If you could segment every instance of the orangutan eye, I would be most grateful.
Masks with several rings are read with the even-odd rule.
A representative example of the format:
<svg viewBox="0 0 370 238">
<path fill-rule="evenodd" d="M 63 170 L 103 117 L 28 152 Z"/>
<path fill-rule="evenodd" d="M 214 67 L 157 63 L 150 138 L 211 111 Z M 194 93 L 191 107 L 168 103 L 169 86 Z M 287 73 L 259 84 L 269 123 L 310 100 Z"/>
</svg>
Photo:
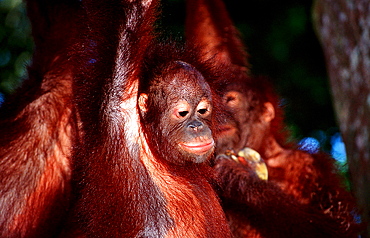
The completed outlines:
<svg viewBox="0 0 370 238">
<path fill-rule="evenodd" d="M 188 116 L 189 111 L 182 111 L 178 112 L 179 116 L 182 117 L 186 117 L 187 114 Z"/>
<path fill-rule="evenodd" d="M 211 112 L 212 108 L 209 99 L 205 98 L 201 100 L 197 106 L 196 112 L 199 114 L 203 117 L 204 117 L 208 116 Z"/>
<path fill-rule="evenodd" d="M 226 101 L 226 103 L 228 103 L 232 101 L 236 100 L 236 97 L 232 96 L 227 96 Z"/>
<path fill-rule="evenodd" d="M 198 113 L 203 115 L 204 114 L 209 110 L 206 109 L 200 109 L 199 108 Z"/>
<path fill-rule="evenodd" d="M 181 120 L 187 117 L 191 112 L 191 107 L 189 103 L 185 100 L 180 100 L 182 101 L 177 102 L 172 112 L 172 117 L 175 119 L 179 119 Z"/>
<path fill-rule="evenodd" d="M 240 93 L 235 91 L 230 91 L 232 92 L 229 92 L 224 96 L 225 104 L 230 107 L 233 108 L 234 108 L 238 107 L 241 103 L 241 97 L 242 97 Z"/>
</svg>

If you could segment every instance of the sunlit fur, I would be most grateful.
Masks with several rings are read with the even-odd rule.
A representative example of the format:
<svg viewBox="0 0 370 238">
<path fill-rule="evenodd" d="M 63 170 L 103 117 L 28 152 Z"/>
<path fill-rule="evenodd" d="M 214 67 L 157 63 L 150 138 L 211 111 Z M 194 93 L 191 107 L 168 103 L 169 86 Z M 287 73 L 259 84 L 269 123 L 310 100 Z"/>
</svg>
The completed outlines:
<svg viewBox="0 0 370 238">
<path fill-rule="evenodd" d="M 71 161 L 70 161 L 72 142 L 77 130 L 76 116 L 73 112 L 72 94 L 73 66 L 70 60 L 74 39 L 78 33 L 79 11 L 79 3 L 64 4 L 60 3 L 40 1 L 27 1 L 27 9 L 32 27 L 32 33 L 35 44 L 35 52 L 31 63 L 28 69 L 28 78 L 13 96 L 9 97 L 0 110 L 0 211 L 0 237 L 54 237 L 58 235 L 66 218 L 70 200 L 71 181 Z"/>
<path fill-rule="evenodd" d="M 74 146 L 73 154 L 74 168 L 74 204 L 62 237 L 230 237 L 229 229 L 223 212 L 213 187 L 213 172 L 207 163 L 187 163 L 179 165 L 166 161 L 176 152 L 162 144 L 157 132 L 149 131 L 147 123 L 139 113 L 145 104 L 145 97 L 139 100 L 143 87 L 147 82 L 140 80 L 155 70 L 165 70 L 164 68 L 152 67 L 146 68 L 150 59 L 147 48 L 157 48 L 156 57 L 160 61 L 168 58 L 167 55 L 177 55 L 163 46 L 153 42 L 153 23 L 156 17 L 157 1 L 123 1 L 96 2 L 86 0 L 83 4 L 89 19 L 76 49 L 81 49 L 81 57 L 75 62 L 77 66 L 73 87 L 74 91 L 73 97 L 81 123 L 80 137 Z M 204 66 L 186 61 L 180 57 L 176 59 L 192 65 L 205 77 Z M 155 78 L 147 76 L 148 81 Z M 159 114 L 152 119 L 158 120 Z M 153 110 L 149 108 L 140 112 Z M 160 62 L 149 62 L 154 65 Z"/>
</svg>

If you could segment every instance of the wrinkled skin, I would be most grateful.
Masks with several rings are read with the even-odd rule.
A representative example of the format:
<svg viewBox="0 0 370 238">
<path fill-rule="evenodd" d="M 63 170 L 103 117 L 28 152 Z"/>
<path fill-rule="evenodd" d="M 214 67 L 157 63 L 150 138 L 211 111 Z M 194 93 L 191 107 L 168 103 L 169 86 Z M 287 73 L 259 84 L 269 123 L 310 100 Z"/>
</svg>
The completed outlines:
<svg viewBox="0 0 370 238">
<path fill-rule="evenodd" d="M 194 68 L 189 64 L 178 61 L 169 66 L 165 73 L 159 76 L 150 87 L 148 93 L 142 93 L 139 98 L 139 103 L 142 114 L 146 123 L 151 124 L 151 130 L 159 135 L 160 141 L 170 148 L 170 150 L 179 156 L 168 157 L 169 162 L 180 163 L 186 162 L 202 163 L 209 159 L 214 150 L 214 141 L 212 137 L 212 133 L 209 126 L 212 114 L 212 97 L 210 87 L 204 80 L 203 76 Z"/>
</svg>

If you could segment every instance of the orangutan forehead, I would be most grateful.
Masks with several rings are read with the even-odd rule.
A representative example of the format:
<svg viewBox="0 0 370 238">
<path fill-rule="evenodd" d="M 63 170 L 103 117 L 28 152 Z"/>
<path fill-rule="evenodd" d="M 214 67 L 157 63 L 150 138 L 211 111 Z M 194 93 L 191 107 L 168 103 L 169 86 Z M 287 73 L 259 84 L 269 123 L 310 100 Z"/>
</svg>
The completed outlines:
<svg viewBox="0 0 370 238">
<path fill-rule="evenodd" d="M 185 62 L 179 61 L 174 61 L 168 70 L 163 76 L 162 81 L 167 86 L 163 88 L 170 93 L 177 93 L 183 95 L 189 94 L 193 96 L 206 95 L 211 95 L 211 90 L 203 75 L 193 66 Z"/>
</svg>

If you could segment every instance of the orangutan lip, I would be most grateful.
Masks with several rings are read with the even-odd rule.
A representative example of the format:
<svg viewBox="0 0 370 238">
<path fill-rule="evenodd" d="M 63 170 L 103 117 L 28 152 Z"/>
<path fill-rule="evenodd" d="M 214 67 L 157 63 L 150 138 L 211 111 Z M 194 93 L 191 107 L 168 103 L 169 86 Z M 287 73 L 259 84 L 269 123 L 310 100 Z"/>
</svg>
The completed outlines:
<svg viewBox="0 0 370 238">
<path fill-rule="evenodd" d="M 221 126 L 219 130 L 219 134 L 223 134 L 234 133 L 232 132 L 236 129 L 232 126 L 224 125 L 225 126 Z"/>
<path fill-rule="evenodd" d="M 232 129 L 232 127 L 230 126 L 221 126 L 220 129 L 220 131 L 227 131 Z"/>
<path fill-rule="evenodd" d="M 203 154 L 207 152 L 213 148 L 214 146 L 214 142 L 213 140 L 209 140 L 209 141 L 196 142 L 184 143 L 180 143 L 180 146 L 184 148 L 184 150 L 188 151 L 195 154 Z"/>
</svg>

